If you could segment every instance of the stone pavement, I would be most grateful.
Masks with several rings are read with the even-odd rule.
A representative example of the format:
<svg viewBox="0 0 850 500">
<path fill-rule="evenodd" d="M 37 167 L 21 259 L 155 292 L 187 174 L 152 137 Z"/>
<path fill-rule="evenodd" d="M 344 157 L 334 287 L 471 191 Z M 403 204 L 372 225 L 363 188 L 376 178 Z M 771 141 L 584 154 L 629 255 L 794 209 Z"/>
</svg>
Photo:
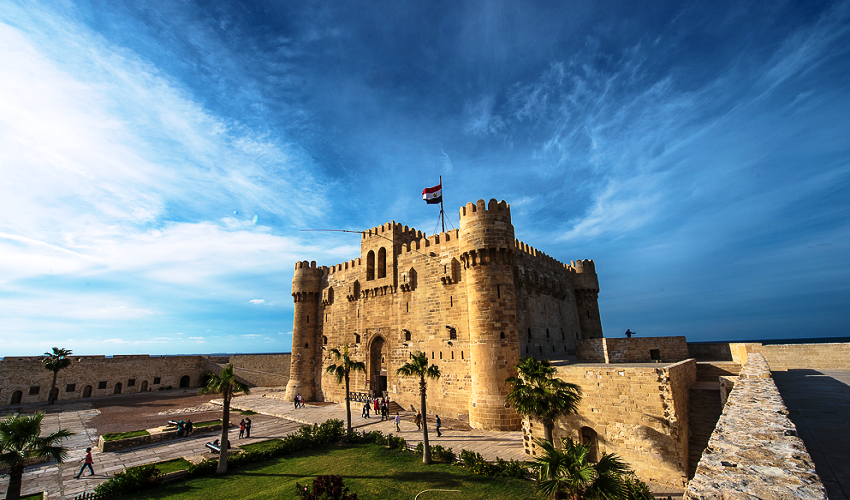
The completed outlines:
<svg viewBox="0 0 850 500">
<path fill-rule="evenodd" d="M 797 428 L 799 437 L 803 440 L 808 451 L 815 463 L 816 470 L 827 490 L 827 495 L 830 500 L 847 500 L 850 496 L 850 370 L 827 370 L 794 369 L 786 371 L 774 371 L 772 375 L 788 410 L 790 418 Z"/>
</svg>

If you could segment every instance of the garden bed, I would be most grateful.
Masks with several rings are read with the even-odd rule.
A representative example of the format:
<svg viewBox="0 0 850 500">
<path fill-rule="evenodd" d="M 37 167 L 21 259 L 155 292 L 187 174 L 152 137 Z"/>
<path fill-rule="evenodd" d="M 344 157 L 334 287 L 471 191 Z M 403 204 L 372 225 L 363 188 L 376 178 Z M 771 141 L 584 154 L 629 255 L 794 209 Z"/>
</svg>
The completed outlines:
<svg viewBox="0 0 850 500">
<path fill-rule="evenodd" d="M 175 429 L 153 429 L 146 431 L 134 431 L 130 433 L 120 433 L 125 434 L 146 433 L 117 439 L 106 439 L 106 434 L 99 437 L 97 446 L 100 451 L 104 452 L 108 452 L 171 440 L 178 439 L 177 432 Z M 191 435 L 198 435 L 221 431 L 222 427 L 220 421 L 209 421 L 193 424 L 194 429 Z"/>
</svg>

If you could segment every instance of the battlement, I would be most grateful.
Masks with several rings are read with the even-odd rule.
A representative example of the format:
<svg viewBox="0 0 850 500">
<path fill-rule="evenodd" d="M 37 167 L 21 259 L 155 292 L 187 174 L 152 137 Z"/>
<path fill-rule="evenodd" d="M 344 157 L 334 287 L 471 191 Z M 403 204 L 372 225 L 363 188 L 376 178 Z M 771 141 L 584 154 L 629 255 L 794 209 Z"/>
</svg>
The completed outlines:
<svg viewBox="0 0 850 500">
<path fill-rule="evenodd" d="M 555 268 L 568 268 L 570 267 L 545 253 L 534 248 L 517 239 L 515 242 L 515 248 L 519 251 L 531 256 L 542 260 Z"/>
<path fill-rule="evenodd" d="M 295 265 L 295 270 L 296 272 L 300 271 L 304 272 L 312 270 L 318 272 L 324 272 L 327 268 L 324 266 L 317 267 L 316 261 L 309 262 L 305 260 L 306 261 L 296 262 Z"/>
<path fill-rule="evenodd" d="M 350 269 L 354 269 L 362 264 L 361 258 L 356 258 L 342 263 L 331 266 L 327 269 L 329 273 L 333 273 L 341 271 Z"/>
<path fill-rule="evenodd" d="M 571 261 L 570 267 L 577 273 L 590 273 L 594 274 L 596 273 L 594 260 L 586 259 L 584 260 Z"/>
<path fill-rule="evenodd" d="M 422 232 L 410 227 L 392 221 L 387 223 L 386 223 L 361 232 L 361 239 L 365 240 L 374 236 L 385 237 L 395 236 L 404 239 L 420 239 L 424 236 Z"/>
<path fill-rule="evenodd" d="M 505 216 L 510 221 L 510 205 L 503 200 L 499 201 L 491 198 L 486 205 L 484 199 L 480 199 L 474 204 L 470 202 L 460 209 L 459 215 L 462 224 L 464 219 L 469 219 L 478 217 L 482 217 L 488 214 Z"/>
<path fill-rule="evenodd" d="M 439 247 L 441 244 L 451 242 L 459 239 L 459 229 L 455 229 L 449 231 L 421 238 L 406 244 L 403 244 L 401 248 L 401 253 L 404 254 L 413 251 L 423 250 L 424 248 Z M 437 250 L 436 248 L 432 250 Z"/>
</svg>

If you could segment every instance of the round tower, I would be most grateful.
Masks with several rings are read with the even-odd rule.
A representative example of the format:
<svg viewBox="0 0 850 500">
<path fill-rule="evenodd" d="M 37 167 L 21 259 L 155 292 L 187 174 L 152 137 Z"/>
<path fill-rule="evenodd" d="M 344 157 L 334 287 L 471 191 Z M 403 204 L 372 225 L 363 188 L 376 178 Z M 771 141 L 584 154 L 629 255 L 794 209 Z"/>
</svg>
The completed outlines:
<svg viewBox="0 0 850 500">
<path fill-rule="evenodd" d="M 573 277 L 577 310 L 582 339 L 597 338 L 603 338 L 601 319 L 598 304 L 599 283 L 593 260 L 579 260 L 571 263 L 574 272 Z"/>
<path fill-rule="evenodd" d="M 476 428 L 491 430 L 515 430 L 520 428 L 520 418 L 513 409 L 506 406 L 506 397 L 510 388 L 504 381 L 515 373 L 515 366 L 519 359 L 519 350 L 514 283 L 512 269 L 515 242 L 509 204 L 491 199 L 488 207 L 482 199 L 475 204 L 469 203 L 460 209 L 460 226 L 459 245 L 467 288 L 471 361 L 471 390 L 469 411 L 470 425 Z"/>
<path fill-rule="evenodd" d="M 293 337 L 291 353 L 290 377 L 286 387 L 286 400 L 291 402 L 298 393 L 307 401 L 315 401 L 321 393 L 316 384 L 317 371 L 320 367 L 321 359 L 317 328 L 319 323 L 319 315 L 318 306 L 320 301 L 324 274 L 324 268 L 316 268 L 316 261 L 310 262 L 304 261 L 296 263 L 292 286 L 292 294 L 294 301 Z"/>
</svg>

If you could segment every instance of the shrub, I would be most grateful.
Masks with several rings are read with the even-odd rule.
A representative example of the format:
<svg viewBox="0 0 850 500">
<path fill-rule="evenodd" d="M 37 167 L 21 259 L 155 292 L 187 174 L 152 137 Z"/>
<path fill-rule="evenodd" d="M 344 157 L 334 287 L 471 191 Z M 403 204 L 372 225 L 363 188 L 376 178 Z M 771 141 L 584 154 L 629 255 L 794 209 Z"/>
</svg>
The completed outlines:
<svg viewBox="0 0 850 500">
<path fill-rule="evenodd" d="M 159 483 L 160 470 L 154 464 L 129 468 L 122 472 L 116 473 L 113 477 L 97 486 L 94 491 L 98 497 L 106 497 L 134 493 L 157 486 Z"/>
<path fill-rule="evenodd" d="M 188 476 L 204 476 L 211 475 L 215 474 L 217 467 L 218 463 L 218 459 L 206 459 L 198 463 L 191 465 L 188 470 Z"/>
<path fill-rule="evenodd" d="M 401 437 L 395 437 L 391 434 L 386 439 L 387 443 L 387 447 L 391 449 L 402 449 L 402 450 L 406 449 L 406 441 Z"/>
<path fill-rule="evenodd" d="M 494 463 L 487 462 L 479 453 L 466 450 L 462 450 L 460 456 L 460 465 L 472 471 L 477 474 L 522 479 L 527 479 L 530 475 L 528 466 L 522 462 L 514 460 L 507 461 L 498 457 Z"/>
<path fill-rule="evenodd" d="M 296 482 L 296 490 L 301 500 L 358 500 L 356 493 L 349 493 L 348 487 L 344 487 L 342 478 L 334 475 L 322 475 L 313 480 L 312 493 L 308 485 L 302 486 Z"/>
<path fill-rule="evenodd" d="M 655 498 L 646 484 L 635 476 L 633 472 L 623 477 L 623 484 L 627 500 L 653 500 Z"/>
</svg>

